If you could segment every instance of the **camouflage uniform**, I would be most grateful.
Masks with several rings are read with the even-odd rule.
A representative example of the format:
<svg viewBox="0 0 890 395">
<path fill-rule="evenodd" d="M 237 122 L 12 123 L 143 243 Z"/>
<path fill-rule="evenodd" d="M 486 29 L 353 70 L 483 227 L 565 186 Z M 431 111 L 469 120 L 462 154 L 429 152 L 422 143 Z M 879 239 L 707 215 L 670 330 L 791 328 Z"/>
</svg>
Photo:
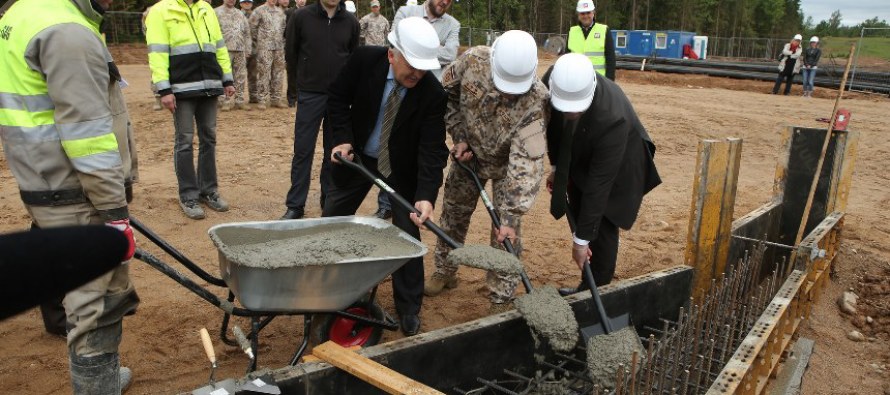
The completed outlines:
<svg viewBox="0 0 890 395">
<path fill-rule="evenodd" d="M 514 245 L 518 254 L 521 254 L 521 216 L 531 208 L 543 179 L 544 169 L 546 111 L 549 94 L 543 83 L 536 79 L 528 93 L 512 98 L 504 97 L 495 87 L 490 71 L 490 47 L 478 46 L 467 51 L 443 71 L 443 85 L 449 96 L 446 117 L 447 128 L 454 144 L 465 142 L 478 160 L 477 173 L 482 182 L 492 181 L 493 201 L 503 224 L 514 228 L 517 235 Z M 451 165 L 445 184 L 443 210 L 438 224 L 453 238 L 463 244 L 480 193 L 466 171 L 455 165 Z M 487 279 L 490 300 L 495 303 L 503 303 L 512 299 L 519 277 L 488 272 Z M 454 276 L 458 268 L 447 264 L 446 258 L 451 248 L 440 240 L 437 244 L 435 255 L 436 272 L 449 277 Z M 493 234 L 491 241 L 492 247 L 501 248 Z"/>
<path fill-rule="evenodd" d="M 254 45 L 249 53 L 247 53 L 247 71 L 248 85 L 249 103 L 259 103 L 256 94 L 257 90 L 256 85 L 257 75 L 256 48 Z M 253 12 L 253 9 L 248 11 L 242 9 L 241 11 L 249 21 L 249 19 Z"/>
<path fill-rule="evenodd" d="M 215 9 L 226 45 L 228 49 L 231 62 L 236 91 L 234 102 L 240 105 L 245 103 L 244 93 L 247 86 L 247 55 L 252 52 L 252 43 L 248 21 L 243 12 L 237 9 L 220 6 Z M 222 95 L 219 100 L 223 100 L 230 105 L 233 99 Z"/>
<path fill-rule="evenodd" d="M 266 104 L 270 103 L 270 95 L 272 104 L 280 104 L 284 98 L 283 91 L 283 83 L 285 76 L 284 46 L 285 16 L 284 10 L 279 7 L 271 7 L 266 3 L 254 11 L 249 20 L 253 44 L 256 51 L 257 73 L 256 93 L 259 103 Z"/>
<path fill-rule="evenodd" d="M 387 46 L 386 36 L 390 27 L 388 20 L 384 17 L 373 12 L 361 18 L 360 22 L 361 34 L 362 45 Z"/>
</svg>

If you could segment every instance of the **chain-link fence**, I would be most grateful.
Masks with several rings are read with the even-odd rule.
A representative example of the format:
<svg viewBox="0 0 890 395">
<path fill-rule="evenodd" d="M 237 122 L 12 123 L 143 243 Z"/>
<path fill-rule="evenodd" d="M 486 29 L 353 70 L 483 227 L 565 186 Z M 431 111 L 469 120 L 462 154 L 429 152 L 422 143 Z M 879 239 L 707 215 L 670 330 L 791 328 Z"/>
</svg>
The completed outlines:
<svg viewBox="0 0 890 395">
<path fill-rule="evenodd" d="M 851 73 L 848 87 L 852 88 L 854 83 L 861 85 L 890 85 L 890 60 L 887 59 L 887 53 L 890 48 L 890 28 L 882 27 L 884 28 L 862 28 L 860 36 L 858 40 L 855 54 L 853 60 Z"/>
<path fill-rule="evenodd" d="M 106 42 L 110 44 L 135 43 L 145 43 L 145 38 L 142 23 L 142 13 L 138 12 L 124 12 L 110 11 L 105 14 L 104 22 L 104 30 L 106 37 Z"/>
</svg>

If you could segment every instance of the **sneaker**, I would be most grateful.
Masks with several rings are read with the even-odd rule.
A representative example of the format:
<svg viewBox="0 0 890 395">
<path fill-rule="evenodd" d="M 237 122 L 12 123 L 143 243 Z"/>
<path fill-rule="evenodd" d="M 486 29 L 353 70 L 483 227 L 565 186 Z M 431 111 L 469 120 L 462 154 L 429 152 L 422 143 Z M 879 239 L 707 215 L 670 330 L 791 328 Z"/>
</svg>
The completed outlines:
<svg viewBox="0 0 890 395">
<path fill-rule="evenodd" d="M 205 214 L 203 209 L 199 205 L 197 200 L 188 200 L 186 201 L 181 201 L 180 205 L 183 211 L 188 218 L 197 220 L 205 218 Z"/>
<path fill-rule="evenodd" d="M 432 276 L 426 282 L 424 286 L 424 295 L 432 297 L 438 295 L 445 289 L 451 289 L 457 287 L 458 280 L 456 275 L 451 275 L 451 276 L 438 272 L 434 272 Z"/>
<path fill-rule="evenodd" d="M 218 212 L 224 212 L 229 210 L 229 206 L 227 202 L 223 199 L 221 197 L 217 191 L 209 195 L 202 195 L 199 197 L 199 201 L 207 205 L 211 209 Z"/>
<path fill-rule="evenodd" d="M 120 367 L 119 374 L 120 378 L 119 380 L 121 392 L 126 391 L 131 384 L 133 375 L 131 369 L 124 367 Z"/>
</svg>

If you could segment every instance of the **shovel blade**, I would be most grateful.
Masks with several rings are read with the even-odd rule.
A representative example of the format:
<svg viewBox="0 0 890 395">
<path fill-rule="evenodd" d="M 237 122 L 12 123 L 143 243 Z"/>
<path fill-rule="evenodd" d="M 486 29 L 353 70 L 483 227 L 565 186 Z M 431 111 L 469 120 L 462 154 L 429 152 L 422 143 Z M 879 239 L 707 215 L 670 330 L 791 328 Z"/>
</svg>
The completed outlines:
<svg viewBox="0 0 890 395">
<path fill-rule="evenodd" d="M 199 388 L 191 392 L 194 395 L 231 395 L 235 394 L 237 384 L 234 379 L 227 379 L 222 381 Z"/>
<path fill-rule="evenodd" d="M 278 395 L 282 393 L 276 382 L 272 379 L 271 375 L 264 375 L 254 379 L 250 379 L 242 384 L 238 390 L 238 394 L 267 394 Z"/>
<path fill-rule="evenodd" d="M 597 323 L 580 329 L 583 339 L 585 345 L 591 338 L 599 335 L 606 334 L 605 328 L 602 323 Z M 626 313 L 613 318 L 608 318 L 610 325 L 611 323 L 612 332 L 616 332 L 630 325 L 629 314 Z"/>
</svg>

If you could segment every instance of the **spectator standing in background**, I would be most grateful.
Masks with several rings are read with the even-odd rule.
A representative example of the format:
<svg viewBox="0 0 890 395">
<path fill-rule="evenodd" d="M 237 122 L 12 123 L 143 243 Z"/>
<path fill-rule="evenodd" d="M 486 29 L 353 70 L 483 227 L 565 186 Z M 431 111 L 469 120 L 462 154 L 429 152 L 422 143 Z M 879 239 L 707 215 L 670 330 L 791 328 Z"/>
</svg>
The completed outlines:
<svg viewBox="0 0 890 395">
<path fill-rule="evenodd" d="M 781 53 L 778 68 L 779 72 L 771 94 L 777 94 L 784 78 L 785 86 L 784 95 L 789 95 L 793 80 L 794 75 L 800 72 L 802 62 L 797 62 L 803 51 L 801 45 L 802 35 L 796 34 L 790 42 L 785 44 Z"/>
<path fill-rule="evenodd" d="M 256 54 L 257 70 L 256 94 L 259 101 L 256 108 L 262 110 L 270 106 L 280 108 L 285 108 L 283 86 L 285 75 L 284 46 L 285 12 L 279 4 L 279 0 L 270 0 L 257 8 L 249 19 L 251 35 Z"/>
<path fill-rule="evenodd" d="M 286 64 L 287 76 L 287 85 L 286 94 L 289 107 L 293 108 L 296 104 L 297 96 L 295 74 L 291 72 L 290 68 Z M 286 9 L 285 12 L 286 17 L 285 20 L 287 26 L 295 13 L 306 5 L 306 0 L 295 0 L 295 7 Z"/>
<path fill-rule="evenodd" d="M 386 36 L 389 30 L 389 21 L 384 17 L 380 15 L 380 4 L 378 0 L 372 0 L 370 3 L 371 12 L 360 19 L 361 35 L 362 39 L 360 44 L 364 45 L 381 46 L 386 46 Z"/>
<path fill-rule="evenodd" d="M 569 32 L 567 45 L 569 52 L 582 54 L 588 58 L 594 66 L 594 70 L 601 75 L 613 81 L 615 80 L 615 70 L 616 66 L 614 42 L 609 27 L 601 23 L 596 23 L 596 13 L 595 6 L 592 0 L 579 0 L 576 9 L 578 16 L 578 25 L 571 27 Z"/>
<path fill-rule="evenodd" d="M 814 89 L 814 80 L 817 69 L 817 65 L 821 57 L 821 49 L 818 47 L 819 39 L 816 35 L 810 38 L 809 47 L 803 53 L 803 65 L 802 69 L 804 97 L 811 97 Z"/>
<path fill-rule="evenodd" d="M 231 62 L 236 92 L 234 99 L 221 97 L 223 111 L 231 110 L 234 102 L 234 108 L 241 110 L 249 109 L 245 99 L 245 90 L 247 86 L 247 57 L 252 51 L 252 43 L 250 29 L 247 17 L 240 11 L 234 7 L 236 0 L 224 0 L 223 5 L 214 9 L 216 13 L 229 54 Z"/>
</svg>

